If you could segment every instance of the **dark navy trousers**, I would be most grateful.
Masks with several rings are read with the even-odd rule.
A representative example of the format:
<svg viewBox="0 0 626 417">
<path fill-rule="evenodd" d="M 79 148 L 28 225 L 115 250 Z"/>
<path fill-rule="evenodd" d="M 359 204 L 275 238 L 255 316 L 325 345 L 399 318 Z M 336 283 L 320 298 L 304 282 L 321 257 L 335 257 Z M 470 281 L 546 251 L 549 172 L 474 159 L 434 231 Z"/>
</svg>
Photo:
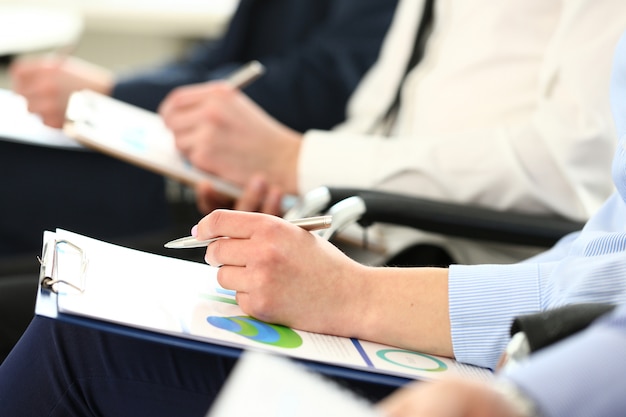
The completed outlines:
<svg viewBox="0 0 626 417">
<path fill-rule="evenodd" d="M 212 401 L 234 363 L 234 359 L 207 354 L 105 332 L 36 316 L 17 346 L 0 366 L 0 409 L 3 416 L 37 417 L 52 416 L 66 417 L 111 416 L 123 417 L 160 416 L 201 417 L 205 415 Z"/>
<path fill-rule="evenodd" d="M 92 416 L 131 417 L 143 416 L 158 417 L 204 417 L 235 363 L 236 359 L 127 336 L 36 316 L 12 352 L 0 366 L 0 409 L 3 416 L 38 417 L 88 417 Z M 338 383 L 376 402 L 393 391 L 394 387 L 373 383 L 335 378 Z"/>
</svg>

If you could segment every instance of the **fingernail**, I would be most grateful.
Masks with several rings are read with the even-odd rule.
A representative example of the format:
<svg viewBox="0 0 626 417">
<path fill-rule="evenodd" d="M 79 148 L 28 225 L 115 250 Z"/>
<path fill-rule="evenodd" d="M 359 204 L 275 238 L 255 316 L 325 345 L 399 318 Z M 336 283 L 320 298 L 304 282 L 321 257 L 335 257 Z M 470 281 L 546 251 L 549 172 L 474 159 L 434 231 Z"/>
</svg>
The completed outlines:
<svg viewBox="0 0 626 417">
<path fill-rule="evenodd" d="M 191 234 L 193 237 L 197 237 L 197 233 L 198 225 L 194 225 L 191 230 Z"/>
</svg>

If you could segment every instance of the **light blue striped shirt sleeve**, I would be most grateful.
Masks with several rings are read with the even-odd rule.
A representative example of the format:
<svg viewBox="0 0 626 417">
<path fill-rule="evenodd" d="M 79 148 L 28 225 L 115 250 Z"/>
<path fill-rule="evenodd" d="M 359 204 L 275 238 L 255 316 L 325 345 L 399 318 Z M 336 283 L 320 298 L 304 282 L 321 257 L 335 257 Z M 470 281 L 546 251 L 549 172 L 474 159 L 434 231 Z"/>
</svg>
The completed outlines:
<svg viewBox="0 0 626 417">
<path fill-rule="evenodd" d="M 509 329 L 514 317 L 573 303 L 594 302 L 626 303 L 626 212 L 623 200 L 615 195 L 587 224 L 584 230 L 574 239 L 568 237 L 550 252 L 560 255 L 539 256 L 532 261 L 509 265 L 479 265 L 473 266 L 451 265 L 449 273 L 449 303 L 453 348 L 457 360 L 493 369 L 509 340 Z M 553 261 L 543 262 L 547 259 L 558 259 Z"/>
<path fill-rule="evenodd" d="M 521 263 L 513 265 L 487 265 L 465 266 L 451 265 L 449 273 L 449 303 L 452 339 L 455 357 L 459 361 L 493 369 L 509 340 L 509 328 L 515 316 L 541 310 L 541 274 L 550 274 L 553 264 L 543 264 Z"/>
<path fill-rule="evenodd" d="M 616 191 L 588 222 L 580 233 L 570 235 L 561 240 L 554 248 L 525 262 L 511 265 L 490 265 L 470 266 L 452 265 L 449 270 L 449 306 L 454 354 L 457 360 L 493 369 L 508 342 L 510 324 L 515 316 L 536 312 L 568 304 L 583 302 L 603 302 L 626 305 L 626 111 L 626 31 L 617 45 L 611 85 L 611 103 L 619 140 L 612 168 L 612 175 Z"/>
<path fill-rule="evenodd" d="M 621 306 L 612 313 L 598 320 L 586 330 L 559 343 L 539 351 L 532 355 L 528 362 L 503 373 L 502 377 L 514 382 L 530 398 L 534 400 L 542 415 L 549 417 L 570 417 L 595 416 L 610 417 L 625 416 L 626 409 L 626 306 Z"/>
</svg>

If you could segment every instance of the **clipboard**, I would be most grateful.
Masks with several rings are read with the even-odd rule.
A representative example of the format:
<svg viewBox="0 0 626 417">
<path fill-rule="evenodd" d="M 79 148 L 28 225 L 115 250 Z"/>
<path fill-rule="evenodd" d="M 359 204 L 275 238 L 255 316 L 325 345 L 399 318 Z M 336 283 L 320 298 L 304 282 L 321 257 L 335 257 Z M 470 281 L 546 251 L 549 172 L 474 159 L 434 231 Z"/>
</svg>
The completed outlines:
<svg viewBox="0 0 626 417">
<path fill-rule="evenodd" d="M 244 314 L 237 304 L 234 292 L 222 288 L 217 281 L 217 268 L 205 264 L 162 256 L 122 247 L 57 228 L 56 232 L 45 231 L 35 314 L 129 336 L 236 358 L 244 351 L 256 351 L 283 355 L 305 364 L 318 372 L 339 377 L 378 383 L 391 386 L 399 386 L 414 379 L 434 379 L 453 374 L 482 379 L 493 377 L 490 370 L 459 363 L 452 359 L 419 353 L 357 339 L 312 333 L 260 321 Z"/>
<path fill-rule="evenodd" d="M 232 198 L 238 198 L 241 194 L 241 188 L 209 173 L 199 170 L 191 165 L 175 147 L 173 135 L 164 125 L 159 115 L 141 108 L 89 90 L 81 90 L 71 94 L 66 112 L 66 121 L 63 128 L 65 134 L 88 148 L 98 151 L 168 177 L 192 187 L 202 181 L 210 181 L 217 191 Z"/>
<path fill-rule="evenodd" d="M 69 137 L 60 129 L 53 128 L 45 125 L 39 116 L 29 112 L 27 106 L 27 102 L 24 97 L 6 89 L 0 88 L 0 111 L 3 116 L 0 126 L 0 140 L 14 142 L 32 146 L 38 146 L 55 148 L 74 151 L 91 152 L 75 140 Z"/>
</svg>

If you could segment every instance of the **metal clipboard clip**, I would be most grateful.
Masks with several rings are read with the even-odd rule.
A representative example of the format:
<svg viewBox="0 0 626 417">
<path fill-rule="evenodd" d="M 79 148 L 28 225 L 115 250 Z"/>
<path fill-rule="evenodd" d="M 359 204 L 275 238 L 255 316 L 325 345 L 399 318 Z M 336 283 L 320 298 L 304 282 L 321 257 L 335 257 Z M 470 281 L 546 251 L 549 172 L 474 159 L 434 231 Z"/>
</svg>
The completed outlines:
<svg viewBox="0 0 626 417">
<path fill-rule="evenodd" d="M 50 291 L 56 294 L 63 293 L 83 293 L 85 289 L 85 275 L 87 267 L 87 259 L 83 250 L 78 246 L 66 240 L 57 240 L 56 239 L 46 241 L 43 246 L 42 257 L 38 259 L 40 263 L 40 270 L 39 281 L 41 289 Z"/>
</svg>

